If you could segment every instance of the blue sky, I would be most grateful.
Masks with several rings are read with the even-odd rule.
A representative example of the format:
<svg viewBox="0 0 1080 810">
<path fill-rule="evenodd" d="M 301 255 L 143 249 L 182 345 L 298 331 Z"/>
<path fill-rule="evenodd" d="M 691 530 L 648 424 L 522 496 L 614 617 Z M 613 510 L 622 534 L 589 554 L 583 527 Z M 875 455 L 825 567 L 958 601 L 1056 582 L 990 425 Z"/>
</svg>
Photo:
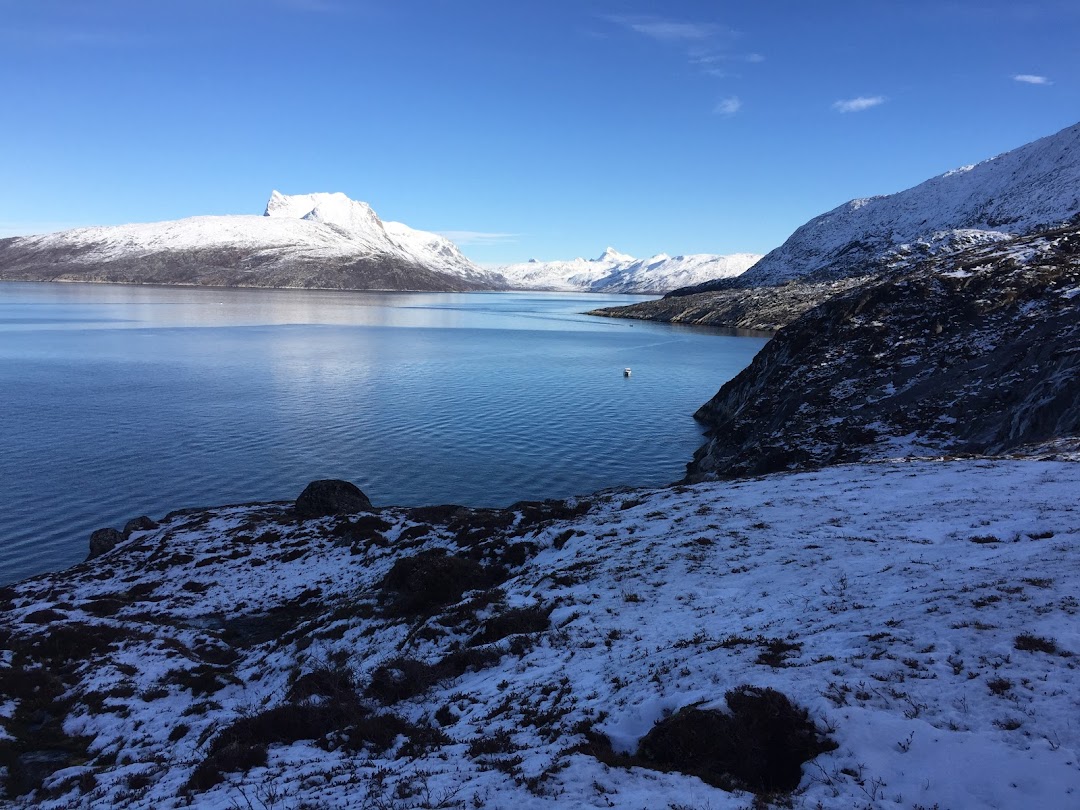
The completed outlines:
<svg viewBox="0 0 1080 810">
<path fill-rule="evenodd" d="M 629 254 L 768 251 L 809 218 L 854 197 L 901 190 L 947 169 L 989 157 L 1080 120 L 1080 4 L 1074 0 L 951 2 L 947 0 L 761 0 L 757 2 L 638 2 L 598 0 L 0 0 L 0 235 L 216 213 L 260 213 L 272 188 L 288 193 L 338 190 L 371 203 L 381 217 L 455 235 L 468 256 L 482 263 L 598 255 L 608 243 Z"/>
</svg>

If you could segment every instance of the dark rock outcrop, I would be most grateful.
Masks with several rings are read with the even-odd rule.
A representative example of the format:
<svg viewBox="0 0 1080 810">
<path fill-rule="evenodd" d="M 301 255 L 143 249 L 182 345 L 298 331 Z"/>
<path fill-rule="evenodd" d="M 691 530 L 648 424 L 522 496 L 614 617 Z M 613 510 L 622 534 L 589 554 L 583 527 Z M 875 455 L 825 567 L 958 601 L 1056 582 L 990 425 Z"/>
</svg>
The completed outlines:
<svg viewBox="0 0 1080 810">
<path fill-rule="evenodd" d="M 295 501 L 295 511 L 302 517 L 315 517 L 346 514 L 372 510 L 372 504 L 365 494 L 353 484 L 347 481 L 331 479 L 312 481 Z"/>
<path fill-rule="evenodd" d="M 780 331 L 745 370 L 694 415 L 710 428 L 710 438 L 687 468 L 691 480 L 706 475 L 736 476 L 903 455 L 1002 454 L 1027 445 L 1080 435 L 1080 227 L 1073 226 L 928 261 L 903 277 L 873 281 L 823 303 Z"/>
<path fill-rule="evenodd" d="M 802 314 L 832 297 L 865 283 L 869 276 L 817 282 L 790 282 L 781 286 L 739 287 L 736 280 L 724 280 L 720 289 L 687 295 L 670 294 L 664 298 L 621 307 L 602 308 L 588 313 L 596 316 L 624 318 L 733 329 L 750 334 L 776 331 L 794 320 Z"/>
<path fill-rule="evenodd" d="M 113 528 L 103 528 L 94 531 L 90 536 L 89 545 L 90 550 L 88 559 L 93 559 L 112 550 L 119 543 L 126 539 L 124 534 Z"/>
<path fill-rule="evenodd" d="M 122 534 L 123 538 L 126 539 L 136 532 L 145 531 L 149 531 L 158 528 L 159 524 L 147 516 L 143 515 L 128 521 L 125 525 Z"/>
</svg>

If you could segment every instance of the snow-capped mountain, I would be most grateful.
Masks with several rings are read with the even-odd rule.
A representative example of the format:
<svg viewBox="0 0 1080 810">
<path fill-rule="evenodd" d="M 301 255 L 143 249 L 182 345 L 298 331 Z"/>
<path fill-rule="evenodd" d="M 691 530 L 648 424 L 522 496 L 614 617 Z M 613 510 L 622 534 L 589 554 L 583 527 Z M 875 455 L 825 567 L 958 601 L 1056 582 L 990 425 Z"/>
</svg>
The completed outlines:
<svg viewBox="0 0 1080 810">
<path fill-rule="evenodd" d="M 924 257 L 1031 232 L 1040 227 L 1062 225 L 1080 212 L 1080 123 L 1059 132 L 977 164 L 955 169 L 900 193 L 853 200 L 804 224 L 739 280 L 739 286 L 776 285 L 797 277 L 835 278 L 874 272 L 911 256 Z"/>
<path fill-rule="evenodd" d="M 762 257 L 757 254 L 742 253 L 727 255 L 700 254 L 671 257 L 664 253 L 646 259 L 638 259 L 608 247 L 599 258 L 541 262 L 536 260 L 494 268 L 515 288 L 523 289 L 620 293 L 663 293 L 681 287 L 719 278 L 731 278 L 744 272 Z"/>
<path fill-rule="evenodd" d="M 0 279 L 91 281 L 269 287 L 301 287 L 339 289 L 462 290 L 506 287 L 500 276 L 473 265 L 448 239 L 398 223 L 381 221 L 370 206 L 339 193 L 288 195 L 273 191 L 263 215 L 201 216 L 166 222 L 83 228 L 38 236 L 19 237 L 0 241 Z"/>
</svg>

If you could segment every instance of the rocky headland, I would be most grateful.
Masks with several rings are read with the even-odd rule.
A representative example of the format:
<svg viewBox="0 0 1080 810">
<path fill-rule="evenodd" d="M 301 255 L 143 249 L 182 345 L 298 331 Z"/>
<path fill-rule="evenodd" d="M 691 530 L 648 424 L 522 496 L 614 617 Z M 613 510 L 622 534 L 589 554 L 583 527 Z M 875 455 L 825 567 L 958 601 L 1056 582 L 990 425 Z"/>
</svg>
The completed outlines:
<svg viewBox="0 0 1080 810">
<path fill-rule="evenodd" d="M 692 477 L 710 474 L 740 476 L 860 460 L 912 456 L 1015 453 L 1028 446 L 1080 435 L 1080 227 L 1073 226 L 1004 242 L 996 242 L 921 263 L 905 275 L 864 282 L 831 297 L 779 331 L 745 370 L 727 384 L 695 414 L 709 429 L 709 438 L 688 468 Z"/>
</svg>

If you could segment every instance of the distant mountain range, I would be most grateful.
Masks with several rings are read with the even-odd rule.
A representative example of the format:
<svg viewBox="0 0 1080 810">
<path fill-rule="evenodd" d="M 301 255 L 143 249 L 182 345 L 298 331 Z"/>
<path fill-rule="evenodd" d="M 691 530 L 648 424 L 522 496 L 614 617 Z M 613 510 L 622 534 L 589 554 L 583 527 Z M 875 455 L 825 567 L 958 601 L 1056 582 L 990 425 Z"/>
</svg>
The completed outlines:
<svg viewBox="0 0 1080 810">
<path fill-rule="evenodd" d="M 637 259 L 609 247 L 596 259 L 579 258 L 570 260 L 541 262 L 536 260 L 496 267 L 495 271 L 504 276 L 511 287 L 522 289 L 616 293 L 664 293 L 677 288 L 719 278 L 731 278 L 743 273 L 761 259 L 761 254 L 740 253 L 728 255 L 701 254 L 671 257 L 666 254 L 659 254 L 647 259 Z"/>
<path fill-rule="evenodd" d="M 247 287 L 317 288 L 322 289 L 457 291 L 522 289 L 626 293 L 659 293 L 711 279 L 733 277 L 761 258 L 752 254 L 676 256 L 659 255 L 642 261 L 610 249 L 597 259 L 514 264 L 490 269 L 481 268 L 465 257 L 453 242 L 437 234 L 417 230 L 398 222 L 382 221 L 368 204 L 337 193 L 285 195 L 274 190 L 262 215 L 201 216 L 166 222 L 82 228 L 37 236 L 25 236 L 0 240 L 0 280 L 70 281 Z"/>
<path fill-rule="evenodd" d="M 368 204 L 352 200 L 339 192 L 287 196 L 274 190 L 262 215 L 203 216 L 165 222 L 74 229 L 57 233 L 0 240 L 0 280 L 121 282 L 242 287 L 271 287 L 376 290 L 438 290 L 457 291 L 505 289 L 503 277 L 472 264 L 449 239 L 395 222 L 382 222 Z"/>
</svg>

